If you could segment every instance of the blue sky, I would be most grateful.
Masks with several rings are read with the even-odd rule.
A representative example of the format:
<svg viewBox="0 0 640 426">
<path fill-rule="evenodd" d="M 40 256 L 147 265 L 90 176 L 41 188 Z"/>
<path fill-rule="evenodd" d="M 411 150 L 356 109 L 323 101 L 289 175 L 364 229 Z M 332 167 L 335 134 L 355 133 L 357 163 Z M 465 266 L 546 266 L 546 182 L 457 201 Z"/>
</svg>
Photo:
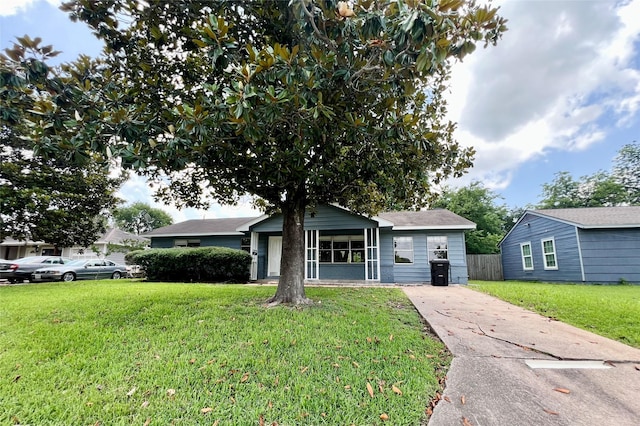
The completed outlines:
<svg viewBox="0 0 640 426">
<path fill-rule="evenodd" d="M 502 202 L 510 207 L 537 203 L 544 183 L 551 182 L 555 173 L 566 170 L 576 178 L 610 168 L 615 154 L 623 145 L 640 140 L 640 6 L 640 0 L 505 0 L 492 2 L 501 6 L 501 14 L 508 19 L 509 30 L 496 47 L 480 48 L 461 63 L 455 64 L 449 97 L 451 119 L 458 123 L 457 139 L 465 146 L 474 146 L 477 152 L 474 168 L 463 178 L 450 184 L 462 186 L 477 179 L 503 197 Z M 0 5 L 0 50 L 10 46 L 16 36 L 42 37 L 44 42 L 62 51 L 61 61 L 73 60 L 80 53 L 98 55 L 101 45 L 83 24 L 71 22 L 57 7 L 59 0 L 1 0 Z M 157 205 L 173 215 L 176 221 L 192 218 L 258 215 L 246 203 L 236 207 L 215 206 L 207 212 Z M 149 189 L 141 178 L 134 178 L 124 185 L 119 195 L 127 201 L 153 202 Z"/>
</svg>

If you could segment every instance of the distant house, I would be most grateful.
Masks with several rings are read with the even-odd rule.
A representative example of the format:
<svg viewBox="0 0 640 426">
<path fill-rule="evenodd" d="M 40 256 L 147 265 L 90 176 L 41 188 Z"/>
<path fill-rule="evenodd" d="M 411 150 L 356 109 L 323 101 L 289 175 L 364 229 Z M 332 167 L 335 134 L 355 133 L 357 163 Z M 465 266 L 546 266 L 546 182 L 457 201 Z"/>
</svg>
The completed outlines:
<svg viewBox="0 0 640 426">
<path fill-rule="evenodd" d="M 613 283 L 624 281 L 640 284 L 640 206 L 608 207 L 534 210 L 526 211 L 500 243 L 504 275 L 506 280 L 534 280 L 556 282 Z"/>
<path fill-rule="evenodd" d="M 374 217 L 360 216 L 338 206 L 319 206 L 313 214 L 307 213 L 305 219 L 305 279 L 309 281 L 320 280 L 356 281 L 390 283 L 425 283 L 431 280 L 430 261 L 445 260 L 449 262 L 448 282 L 466 284 L 468 279 L 464 235 L 464 230 L 475 229 L 475 224 L 449 211 L 440 209 L 427 211 L 382 213 Z M 156 229 L 144 235 L 151 239 L 151 248 L 220 246 L 246 250 L 253 255 L 251 275 L 252 280 L 275 279 L 279 276 L 282 244 L 282 216 L 277 214 L 272 216 L 264 215 L 259 217 L 192 220 Z"/>
<path fill-rule="evenodd" d="M 6 239 L 0 243 L 0 259 L 11 260 L 24 257 L 41 255 L 46 256 L 61 255 L 59 256 L 75 259 L 80 259 L 105 258 L 113 261 L 117 263 L 124 263 L 124 258 L 125 252 L 112 250 L 116 246 L 125 246 L 135 244 L 148 245 L 149 241 L 147 238 L 120 230 L 116 228 L 110 228 L 90 247 L 81 247 L 77 246 L 57 249 L 54 245 L 42 242 L 26 241 L 19 241 L 9 238 Z"/>
</svg>

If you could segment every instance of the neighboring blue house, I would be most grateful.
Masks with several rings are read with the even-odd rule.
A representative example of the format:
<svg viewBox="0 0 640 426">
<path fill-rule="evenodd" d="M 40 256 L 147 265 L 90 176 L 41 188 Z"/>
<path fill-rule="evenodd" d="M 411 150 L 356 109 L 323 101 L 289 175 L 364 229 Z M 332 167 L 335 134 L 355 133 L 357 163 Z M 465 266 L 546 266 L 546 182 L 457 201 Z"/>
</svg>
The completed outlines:
<svg viewBox="0 0 640 426">
<path fill-rule="evenodd" d="M 613 283 L 625 281 L 633 283 L 640 283 L 640 205 L 627 207 L 608 207 L 532 210 L 526 211 L 500 243 L 504 276 L 505 280 L 533 280 L 555 282 Z"/>
<path fill-rule="evenodd" d="M 415 212 L 391 212 L 372 217 L 360 216 L 338 206 L 319 206 L 312 214 L 308 212 L 305 218 L 306 254 L 305 279 L 309 281 L 319 280 L 360 281 L 386 283 L 431 283 L 431 261 L 446 260 L 450 263 L 448 282 L 466 284 L 468 279 L 464 235 L 464 230 L 475 229 L 475 224 L 449 211 L 441 209 Z M 282 216 L 277 214 L 250 218 L 239 218 L 192 220 L 153 230 L 145 235 L 151 242 L 151 248 L 211 246 L 221 246 L 247 250 L 254 258 L 251 269 L 251 280 L 275 279 L 279 276 L 282 241 Z"/>
</svg>

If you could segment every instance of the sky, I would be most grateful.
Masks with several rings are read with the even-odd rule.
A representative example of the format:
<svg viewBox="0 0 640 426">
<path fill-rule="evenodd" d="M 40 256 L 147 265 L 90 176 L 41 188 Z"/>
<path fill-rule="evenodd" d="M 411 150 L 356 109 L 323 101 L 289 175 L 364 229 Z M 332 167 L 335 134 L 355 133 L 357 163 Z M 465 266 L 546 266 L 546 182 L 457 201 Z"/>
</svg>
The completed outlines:
<svg viewBox="0 0 640 426">
<path fill-rule="evenodd" d="M 463 146 L 473 146 L 476 151 L 474 166 L 463 178 L 448 183 L 454 186 L 462 186 L 478 180 L 501 197 L 495 201 L 510 207 L 522 207 L 539 202 L 543 184 L 552 182 L 555 173 L 567 171 L 576 179 L 611 167 L 613 158 L 622 146 L 640 140 L 640 0 L 499 0 L 492 3 L 500 6 L 500 14 L 508 20 L 508 30 L 496 46 L 480 47 L 462 62 L 455 63 L 448 95 L 450 119 L 458 123 L 455 137 Z M 42 36 L 43 43 L 62 51 L 61 60 L 70 61 L 82 53 L 97 57 L 102 45 L 83 24 L 70 22 L 66 14 L 57 9 L 61 0 L 0 0 L 0 50 L 9 47 L 18 35 Z M 135 176 L 121 188 L 119 196 L 128 202 L 142 201 L 167 211 L 177 222 L 189 219 L 260 215 L 246 203 L 235 206 L 214 206 L 206 211 L 156 204 L 144 179 Z"/>
</svg>

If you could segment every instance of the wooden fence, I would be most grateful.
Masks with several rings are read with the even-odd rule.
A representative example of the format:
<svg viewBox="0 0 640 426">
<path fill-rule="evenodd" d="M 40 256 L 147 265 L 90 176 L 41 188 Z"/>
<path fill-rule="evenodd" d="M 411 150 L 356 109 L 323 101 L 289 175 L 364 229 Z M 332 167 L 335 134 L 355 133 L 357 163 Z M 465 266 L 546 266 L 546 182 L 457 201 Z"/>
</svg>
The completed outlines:
<svg viewBox="0 0 640 426">
<path fill-rule="evenodd" d="M 467 255 L 467 262 L 469 277 L 470 280 L 501 281 L 504 279 L 503 274 L 501 258 L 501 254 L 476 254 L 472 255 Z"/>
</svg>

